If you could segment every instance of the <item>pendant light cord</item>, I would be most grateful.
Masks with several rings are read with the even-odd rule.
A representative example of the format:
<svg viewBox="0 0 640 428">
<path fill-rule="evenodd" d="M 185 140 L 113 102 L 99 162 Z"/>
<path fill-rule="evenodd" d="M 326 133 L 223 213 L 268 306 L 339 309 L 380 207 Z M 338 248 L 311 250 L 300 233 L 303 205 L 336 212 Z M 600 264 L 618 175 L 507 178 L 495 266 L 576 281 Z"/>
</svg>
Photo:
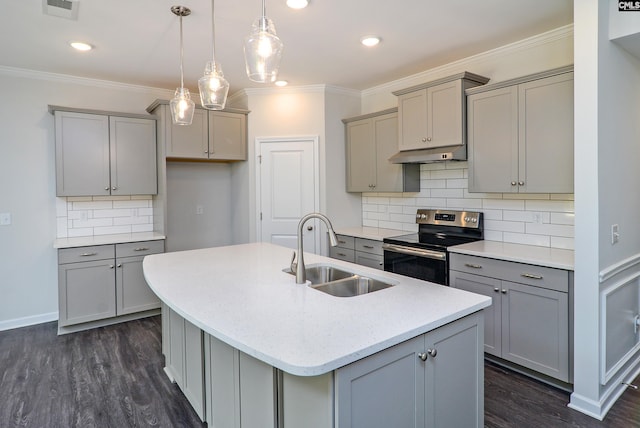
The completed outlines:
<svg viewBox="0 0 640 428">
<path fill-rule="evenodd" d="M 183 17 L 181 13 L 180 15 L 180 61 L 181 81 L 181 88 L 184 88 L 183 69 L 183 28 L 182 23 Z"/>
<path fill-rule="evenodd" d="M 212 59 L 213 65 L 215 68 L 215 23 L 214 6 L 215 0 L 211 0 L 212 7 L 211 5 L 212 19 Z"/>
<path fill-rule="evenodd" d="M 262 0 L 262 16 L 260 20 L 260 23 L 261 31 L 267 31 L 267 27 L 266 8 L 266 4 L 265 6 L 266 0 Z"/>
</svg>

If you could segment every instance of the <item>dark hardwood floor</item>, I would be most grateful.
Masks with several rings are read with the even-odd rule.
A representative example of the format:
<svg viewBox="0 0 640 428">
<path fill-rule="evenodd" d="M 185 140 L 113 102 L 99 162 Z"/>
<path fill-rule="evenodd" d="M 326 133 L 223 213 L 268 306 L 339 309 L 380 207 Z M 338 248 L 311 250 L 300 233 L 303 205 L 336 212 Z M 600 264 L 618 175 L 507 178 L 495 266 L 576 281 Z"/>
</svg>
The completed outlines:
<svg viewBox="0 0 640 428">
<path fill-rule="evenodd" d="M 160 316 L 62 336 L 56 336 L 57 323 L 51 323 L 0 332 L 0 428 L 20 427 L 55 428 L 80 427 L 118 428 L 133 427 L 204 427 L 178 388 L 170 383 L 163 371 L 163 358 L 161 354 L 161 329 Z M 640 391 L 627 390 L 602 422 L 568 408 L 569 394 L 487 362 L 485 373 L 485 427 L 598 427 L 621 428 L 640 427 Z"/>
</svg>

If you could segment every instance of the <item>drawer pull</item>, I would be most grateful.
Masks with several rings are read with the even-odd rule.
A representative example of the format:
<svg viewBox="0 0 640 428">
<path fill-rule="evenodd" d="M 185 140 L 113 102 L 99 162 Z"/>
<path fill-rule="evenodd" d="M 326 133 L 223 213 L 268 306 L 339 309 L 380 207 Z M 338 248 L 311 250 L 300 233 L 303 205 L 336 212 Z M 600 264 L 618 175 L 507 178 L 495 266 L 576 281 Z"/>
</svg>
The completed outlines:
<svg viewBox="0 0 640 428">
<path fill-rule="evenodd" d="M 337 255 L 343 257 L 347 257 L 347 255 L 343 253 L 337 253 Z"/>
<path fill-rule="evenodd" d="M 539 280 L 543 279 L 543 276 L 539 275 L 532 274 L 526 273 L 522 273 L 521 276 L 527 278 L 531 279 L 535 279 Z"/>
<path fill-rule="evenodd" d="M 137 248 L 136 248 L 132 251 L 147 251 L 150 249 L 147 247 L 139 247 Z"/>
<path fill-rule="evenodd" d="M 370 249 L 374 249 L 374 247 L 369 245 L 363 245 L 363 248 Z"/>
<path fill-rule="evenodd" d="M 340 240 L 338 240 L 338 243 L 341 244 L 346 244 L 346 241 Z"/>
<path fill-rule="evenodd" d="M 470 268 L 477 269 L 481 269 L 482 267 L 482 265 L 469 263 L 465 263 L 465 266 Z"/>
<path fill-rule="evenodd" d="M 90 252 L 92 253 L 83 253 L 79 255 L 82 257 L 88 257 L 95 256 L 99 253 L 95 252 Z"/>
</svg>

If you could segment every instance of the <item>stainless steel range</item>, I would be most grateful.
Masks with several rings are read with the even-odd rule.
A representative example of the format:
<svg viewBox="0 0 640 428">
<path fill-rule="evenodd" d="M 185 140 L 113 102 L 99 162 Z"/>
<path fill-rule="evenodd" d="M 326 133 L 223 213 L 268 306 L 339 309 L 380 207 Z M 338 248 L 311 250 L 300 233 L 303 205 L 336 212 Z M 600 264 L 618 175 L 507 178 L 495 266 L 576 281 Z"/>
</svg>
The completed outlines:
<svg viewBox="0 0 640 428">
<path fill-rule="evenodd" d="M 447 247 L 483 239 L 483 214 L 479 212 L 429 209 L 417 209 L 416 222 L 419 226 L 418 233 L 383 239 L 384 261 L 384 270 L 448 286 L 449 255 Z"/>
</svg>

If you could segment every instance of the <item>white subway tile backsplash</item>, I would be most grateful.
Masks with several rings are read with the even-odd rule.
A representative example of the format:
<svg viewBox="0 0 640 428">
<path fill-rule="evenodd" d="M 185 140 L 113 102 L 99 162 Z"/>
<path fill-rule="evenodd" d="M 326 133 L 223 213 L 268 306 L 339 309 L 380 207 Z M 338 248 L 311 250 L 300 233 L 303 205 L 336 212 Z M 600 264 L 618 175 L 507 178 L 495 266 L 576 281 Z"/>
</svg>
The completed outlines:
<svg viewBox="0 0 640 428">
<path fill-rule="evenodd" d="M 56 235 L 58 238 L 88 236 L 118 233 L 125 233 L 153 231 L 153 202 L 151 196 L 102 196 L 57 198 L 56 204 L 57 222 L 57 231 Z M 378 204 L 371 205 L 376 211 L 381 208 Z"/>
<path fill-rule="evenodd" d="M 421 165 L 421 189 L 420 193 L 387 194 L 379 193 L 363 194 L 363 226 L 399 229 L 415 233 L 419 227 L 415 224 L 415 213 L 417 208 L 447 208 L 465 210 L 476 210 L 484 213 L 485 229 L 485 239 L 499 241 L 558 248 L 573 249 L 574 219 L 574 195 L 564 194 L 472 193 L 468 192 L 468 162 L 445 162 Z"/>
</svg>

